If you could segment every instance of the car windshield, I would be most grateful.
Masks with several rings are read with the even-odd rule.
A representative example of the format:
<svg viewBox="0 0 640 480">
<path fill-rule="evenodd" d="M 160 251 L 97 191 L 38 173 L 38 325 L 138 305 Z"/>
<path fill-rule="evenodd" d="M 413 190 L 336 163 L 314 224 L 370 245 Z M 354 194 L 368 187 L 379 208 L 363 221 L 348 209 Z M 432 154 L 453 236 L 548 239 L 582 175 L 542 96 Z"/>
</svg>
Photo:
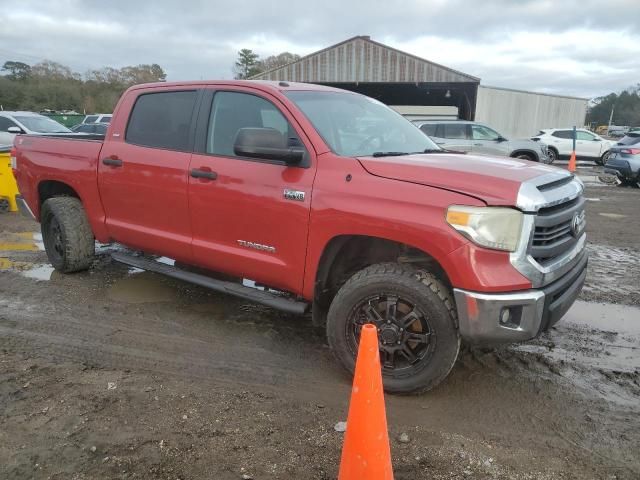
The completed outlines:
<svg viewBox="0 0 640 480">
<path fill-rule="evenodd" d="M 69 133 L 71 130 L 59 123 L 51 119 L 44 116 L 16 116 L 15 119 L 22 124 L 29 130 L 38 133 Z"/>
<path fill-rule="evenodd" d="M 365 96 L 344 92 L 290 91 L 285 94 L 294 102 L 310 121 L 331 149 L 337 154 L 344 156 L 398 155 L 439 150 L 441 149 L 416 126 L 394 111 L 380 102 Z"/>
</svg>

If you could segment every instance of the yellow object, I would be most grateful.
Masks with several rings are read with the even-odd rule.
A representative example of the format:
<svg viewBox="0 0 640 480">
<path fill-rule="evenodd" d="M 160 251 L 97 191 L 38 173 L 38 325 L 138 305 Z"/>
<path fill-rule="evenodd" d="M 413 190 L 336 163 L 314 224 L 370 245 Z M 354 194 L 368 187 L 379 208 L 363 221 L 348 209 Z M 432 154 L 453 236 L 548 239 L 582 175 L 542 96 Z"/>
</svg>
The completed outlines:
<svg viewBox="0 0 640 480">
<path fill-rule="evenodd" d="M 9 203 L 9 211 L 13 212 L 17 211 L 17 205 L 15 201 L 15 196 L 19 193 L 15 178 L 14 177 L 11 168 L 10 152 L 6 151 L 0 150 L 0 199 L 3 198 L 7 199 Z"/>
</svg>

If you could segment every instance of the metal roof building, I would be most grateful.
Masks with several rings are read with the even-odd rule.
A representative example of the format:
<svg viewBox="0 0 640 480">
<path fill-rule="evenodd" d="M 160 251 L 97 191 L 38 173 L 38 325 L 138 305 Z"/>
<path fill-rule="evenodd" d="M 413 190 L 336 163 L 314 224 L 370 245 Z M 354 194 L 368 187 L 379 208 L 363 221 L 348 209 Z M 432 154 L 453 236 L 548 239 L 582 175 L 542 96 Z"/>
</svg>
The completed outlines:
<svg viewBox="0 0 640 480">
<path fill-rule="evenodd" d="M 512 118 L 535 109 L 537 122 L 525 126 L 527 118 L 522 117 L 518 128 L 514 128 L 511 122 L 500 122 L 501 131 L 508 135 L 534 135 L 540 128 L 561 127 L 576 125 L 582 126 L 586 112 L 587 100 L 568 97 L 552 96 L 557 100 L 540 102 L 534 92 L 516 92 L 516 97 L 486 90 L 479 92 L 480 82 L 479 78 L 398 50 L 372 40 L 367 36 L 357 36 L 306 56 L 294 62 L 256 75 L 251 79 L 316 83 L 359 92 L 382 101 L 409 118 L 457 118 L 469 120 L 482 119 L 490 122 L 497 118 Z M 572 112 L 565 118 L 555 118 L 553 113 Z M 479 94 L 484 96 L 479 103 Z"/>
</svg>

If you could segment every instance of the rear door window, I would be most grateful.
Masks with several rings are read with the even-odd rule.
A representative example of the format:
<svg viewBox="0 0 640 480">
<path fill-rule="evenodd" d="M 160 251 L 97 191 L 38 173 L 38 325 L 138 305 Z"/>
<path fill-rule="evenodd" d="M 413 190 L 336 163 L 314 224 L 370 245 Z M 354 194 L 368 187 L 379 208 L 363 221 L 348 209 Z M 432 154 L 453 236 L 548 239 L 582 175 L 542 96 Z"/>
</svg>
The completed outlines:
<svg viewBox="0 0 640 480">
<path fill-rule="evenodd" d="M 136 101 L 129 119 L 125 137 L 127 143 L 156 148 L 180 151 L 189 151 L 189 133 L 191 126 L 193 111 L 196 103 L 197 93 L 194 89 L 193 91 L 176 91 L 141 94 Z"/>
<path fill-rule="evenodd" d="M 569 130 L 559 130 L 552 133 L 552 136 L 559 138 L 566 139 L 572 139 L 573 137 L 573 132 Z"/>
<path fill-rule="evenodd" d="M 451 139 L 468 139 L 467 130 L 467 124 L 455 124 L 444 124 L 444 138 Z"/>
</svg>

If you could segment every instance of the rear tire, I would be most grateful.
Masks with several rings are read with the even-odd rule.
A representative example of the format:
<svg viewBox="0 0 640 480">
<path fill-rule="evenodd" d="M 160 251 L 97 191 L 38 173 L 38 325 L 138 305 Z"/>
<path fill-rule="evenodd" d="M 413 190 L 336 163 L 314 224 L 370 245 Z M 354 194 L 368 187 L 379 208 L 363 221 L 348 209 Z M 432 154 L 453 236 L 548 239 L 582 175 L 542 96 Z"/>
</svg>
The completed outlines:
<svg viewBox="0 0 640 480">
<path fill-rule="evenodd" d="M 349 372 L 353 374 L 361 326 L 370 322 L 378 327 L 378 337 L 381 354 L 383 383 L 386 391 L 392 393 L 421 393 L 432 389 L 445 379 L 451 370 L 458 356 L 460 339 L 456 325 L 457 316 L 451 292 L 446 286 L 430 273 L 394 263 L 384 263 L 370 266 L 353 275 L 341 288 L 333 300 L 329 309 L 327 321 L 328 342 L 335 356 Z"/>
<path fill-rule="evenodd" d="M 559 158 L 559 156 L 558 151 L 553 148 L 549 147 L 548 150 L 547 155 L 548 153 L 548 164 L 551 164 Z"/>
<path fill-rule="evenodd" d="M 65 273 L 69 273 L 88 269 L 93 262 L 95 251 L 95 240 L 83 207 L 79 199 L 72 197 L 54 197 L 45 201 L 42 207 L 41 218 L 41 229 L 46 253 L 49 260 L 55 269 Z"/>
</svg>

